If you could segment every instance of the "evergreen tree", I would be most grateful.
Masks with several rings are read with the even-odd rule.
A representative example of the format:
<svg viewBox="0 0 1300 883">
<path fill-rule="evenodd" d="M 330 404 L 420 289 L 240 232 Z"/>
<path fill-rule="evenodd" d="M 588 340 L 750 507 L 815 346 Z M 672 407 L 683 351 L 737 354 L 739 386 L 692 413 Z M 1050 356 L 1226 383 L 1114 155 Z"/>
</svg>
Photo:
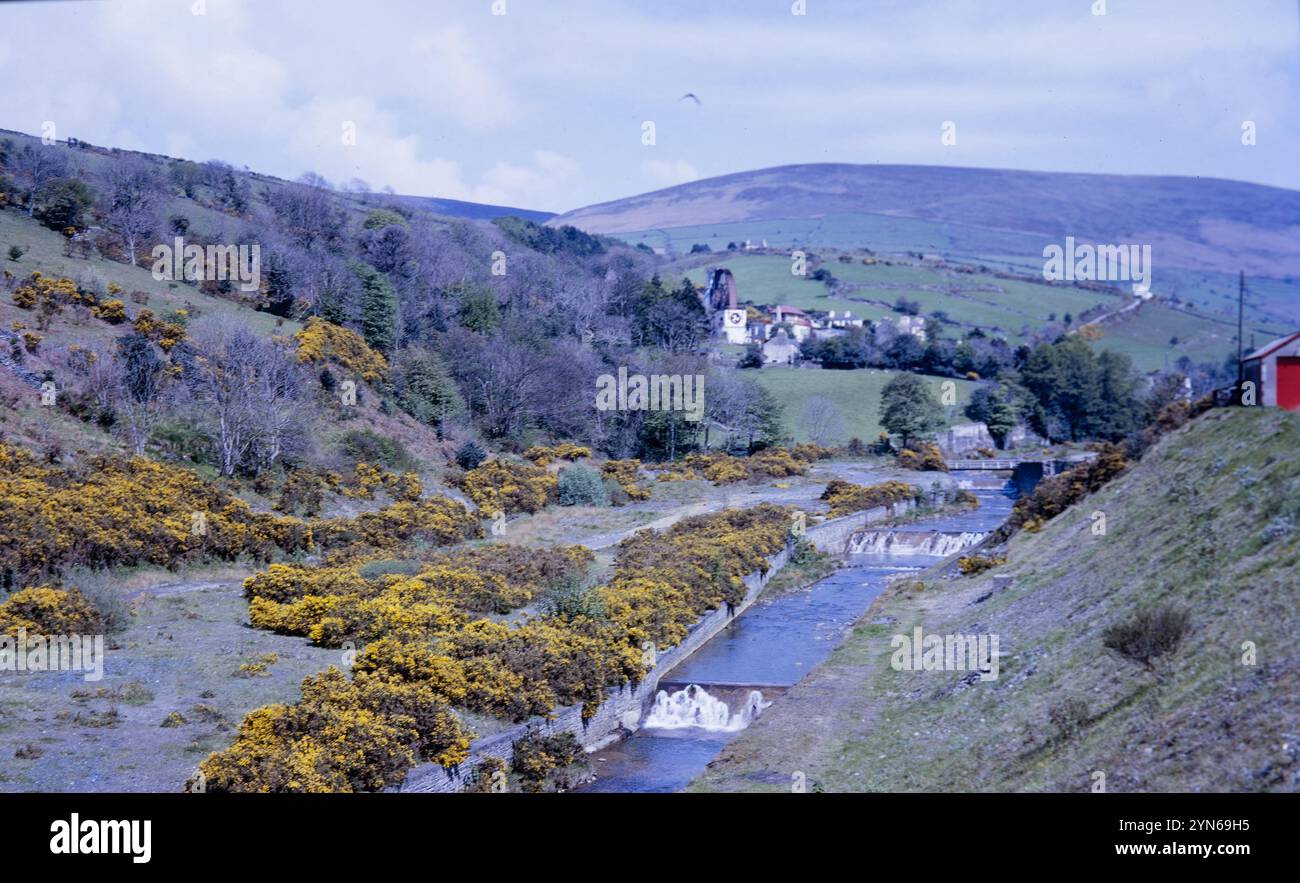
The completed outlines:
<svg viewBox="0 0 1300 883">
<path fill-rule="evenodd" d="M 397 309 L 397 296 L 386 276 L 367 264 L 358 262 L 354 266 L 354 271 L 362 282 L 361 332 L 363 337 L 370 346 L 386 356 L 392 355 L 396 342 L 395 321 Z"/>
</svg>

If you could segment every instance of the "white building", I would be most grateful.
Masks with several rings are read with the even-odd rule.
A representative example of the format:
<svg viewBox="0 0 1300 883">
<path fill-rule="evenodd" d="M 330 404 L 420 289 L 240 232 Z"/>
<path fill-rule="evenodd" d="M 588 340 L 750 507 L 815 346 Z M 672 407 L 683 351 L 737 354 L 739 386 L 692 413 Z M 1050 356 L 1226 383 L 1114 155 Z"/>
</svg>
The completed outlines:
<svg viewBox="0 0 1300 883">
<path fill-rule="evenodd" d="M 778 329 L 762 347 L 763 356 L 765 364 L 792 364 L 799 352 L 799 345 L 787 335 L 784 329 Z"/>
</svg>

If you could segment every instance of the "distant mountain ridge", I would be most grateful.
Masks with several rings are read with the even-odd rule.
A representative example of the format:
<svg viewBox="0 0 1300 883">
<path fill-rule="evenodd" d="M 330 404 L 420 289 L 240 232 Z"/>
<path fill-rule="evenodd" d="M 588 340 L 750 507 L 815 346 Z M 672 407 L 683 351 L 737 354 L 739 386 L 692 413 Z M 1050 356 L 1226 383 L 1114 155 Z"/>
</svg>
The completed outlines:
<svg viewBox="0 0 1300 883">
<path fill-rule="evenodd" d="M 570 224 L 592 233 L 618 234 L 651 230 L 852 214 L 880 216 L 1027 235 L 1045 245 L 1071 235 L 1083 241 L 1150 243 L 1160 264 L 1185 268 L 1248 273 L 1278 277 L 1300 273 L 1300 191 L 1213 178 L 1065 173 L 911 165 L 804 164 L 767 168 L 710 178 L 566 212 L 549 220 L 550 225 Z"/>
<path fill-rule="evenodd" d="M 526 209 L 516 207 L 477 203 L 445 198 L 407 195 L 399 195 L 392 198 L 399 202 L 418 207 L 439 215 L 475 220 L 489 221 L 502 217 L 518 217 L 538 223 L 544 223 L 555 216 L 554 212 Z"/>
</svg>

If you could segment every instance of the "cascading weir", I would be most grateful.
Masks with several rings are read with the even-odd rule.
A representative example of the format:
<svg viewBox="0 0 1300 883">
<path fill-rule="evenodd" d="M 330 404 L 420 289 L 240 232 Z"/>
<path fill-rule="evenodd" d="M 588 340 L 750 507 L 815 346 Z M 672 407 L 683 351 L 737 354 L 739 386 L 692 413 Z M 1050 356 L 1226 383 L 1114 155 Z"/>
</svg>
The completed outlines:
<svg viewBox="0 0 1300 883">
<path fill-rule="evenodd" d="M 725 700 L 710 694 L 701 686 L 692 684 L 671 693 L 660 689 L 642 725 L 646 728 L 661 729 L 678 729 L 693 728 L 719 732 L 732 732 L 744 729 L 772 702 L 765 701 L 761 690 L 751 690 L 743 704 L 734 713 Z"/>
<path fill-rule="evenodd" d="M 867 554 L 908 555 L 945 557 L 974 546 L 988 535 L 982 532 L 927 531 L 883 530 L 862 531 L 851 535 L 847 545 L 847 554 L 856 555 Z"/>
</svg>

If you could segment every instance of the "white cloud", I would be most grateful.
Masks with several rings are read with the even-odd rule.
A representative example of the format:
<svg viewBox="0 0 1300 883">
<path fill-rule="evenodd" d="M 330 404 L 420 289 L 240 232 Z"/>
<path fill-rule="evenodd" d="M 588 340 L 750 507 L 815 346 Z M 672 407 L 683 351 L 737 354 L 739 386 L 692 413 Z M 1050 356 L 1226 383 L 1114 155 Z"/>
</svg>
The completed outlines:
<svg viewBox="0 0 1300 883">
<path fill-rule="evenodd" d="M 1111 5 L 1106 17 L 1090 16 L 1087 4 L 972 4 L 958 0 L 866 4 L 820 0 L 797 18 L 782 4 L 567 0 L 561 15 L 548 4 L 511 3 L 508 16 L 491 16 L 487 3 L 447 4 L 393 0 L 364 9 L 322 1 L 306 16 L 296 4 L 209 0 L 207 16 L 192 16 L 188 2 L 0 4 L 0 58 L 8 69 L 41 49 L 56 52 L 61 62 L 0 91 L 0 125 L 32 132 L 52 118 L 61 132 L 105 144 L 215 158 L 290 178 L 310 168 L 337 182 L 354 177 L 407 192 L 561 210 L 714 174 L 799 162 L 933 162 L 1067 170 L 1215 175 L 1299 186 L 1300 53 L 1294 0 L 1258 0 L 1249 16 L 1218 0 L 1163 0 Z M 1243 150 L 1236 134 L 1243 119 L 1260 122 L 1259 146 Z M 937 128 L 945 119 L 958 122 L 958 148 L 941 150 Z M 658 123 L 658 147 L 648 154 L 639 142 L 641 120 Z M 358 124 L 357 146 L 344 149 L 338 134 L 344 119 Z M 703 106 L 677 100 L 687 91 L 701 95 Z"/>
<path fill-rule="evenodd" d="M 656 187 L 665 187 L 697 180 L 701 177 L 699 172 L 694 165 L 684 160 L 647 160 L 642 163 L 643 175 L 652 181 Z"/>
</svg>

